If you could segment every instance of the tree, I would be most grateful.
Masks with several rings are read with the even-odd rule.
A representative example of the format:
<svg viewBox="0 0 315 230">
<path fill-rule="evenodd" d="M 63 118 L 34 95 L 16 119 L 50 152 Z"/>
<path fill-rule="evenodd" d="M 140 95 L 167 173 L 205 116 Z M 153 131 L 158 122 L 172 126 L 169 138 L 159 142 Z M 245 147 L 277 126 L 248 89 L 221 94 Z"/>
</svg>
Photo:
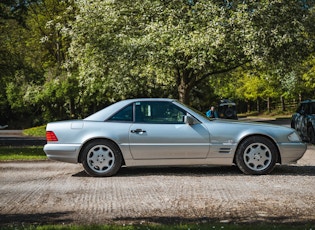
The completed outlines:
<svg viewBox="0 0 315 230">
<path fill-rule="evenodd" d="M 72 79 L 67 79 L 64 64 L 66 63 L 69 44 L 69 38 L 63 35 L 63 31 L 74 16 L 73 2 L 70 0 L 59 1 L 53 0 L 35 1 L 37 0 L 21 1 L 12 1 L 8 0 L 0 3 L 0 12 L 2 13 L 0 19 L 0 58 L 0 83 L 1 90 L 0 94 L 1 118 L 0 123 L 14 121 L 13 126 L 17 124 L 16 120 L 20 120 L 19 117 L 29 117 L 30 124 L 25 121 L 23 126 L 41 124 L 43 121 L 41 112 L 48 114 L 51 119 L 56 112 L 55 106 L 63 109 L 64 114 L 71 114 L 73 111 L 73 96 L 70 100 L 69 97 L 73 92 L 65 89 L 67 82 L 69 88 L 73 88 Z M 56 94 L 59 98 L 53 98 L 54 94 L 46 97 L 48 91 L 53 83 L 55 89 L 60 91 Z M 61 96 L 61 92 L 68 93 Z M 59 114 L 54 119 L 60 118 Z M 64 106 L 70 104 L 72 106 Z"/>
<path fill-rule="evenodd" d="M 304 62 L 302 66 L 302 70 L 304 70 L 302 75 L 302 79 L 305 84 L 305 86 L 304 88 L 306 92 L 305 92 L 307 97 L 308 94 L 311 97 L 315 97 L 315 58 L 313 54 L 309 59 Z"/>
<path fill-rule="evenodd" d="M 273 96 L 290 98 L 295 97 L 306 86 L 313 89 L 313 59 L 309 58 L 303 65 L 298 66 L 310 53 L 314 54 L 314 0 L 292 1 L 277 0 L 251 1 L 201 0 L 144 0 L 140 1 L 122 0 L 97 0 L 93 1 L 79 0 L 3 0 L 0 4 L 0 124 L 9 119 L 16 120 L 21 116 L 28 117 L 34 125 L 49 120 L 63 119 L 70 117 L 82 117 L 118 100 L 133 97 L 173 97 L 202 109 L 211 101 L 224 97 L 251 100 L 248 98 L 267 99 L 266 95 L 271 95 L 275 82 L 281 84 L 281 95 Z M 240 95 L 245 92 L 250 92 L 250 85 L 245 89 L 241 82 L 246 83 L 245 78 L 252 82 L 258 80 L 262 86 L 270 89 L 269 93 L 264 89 L 260 88 L 256 95 Z M 234 70 L 246 72 L 235 74 Z M 243 88 L 243 92 L 235 90 L 239 88 Z M 305 90 L 304 94 L 313 95 Z M 268 76 L 267 82 L 262 76 Z"/>
<path fill-rule="evenodd" d="M 24 112 L 19 105 L 23 106 L 23 95 L 17 96 L 17 92 L 22 90 L 16 85 L 20 85 L 20 81 L 24 82 L 26 75 L 28 79 L 32 78 L 37 71 L 37 69 L 33 69 L 27 62 L 26 56 L 31 53 L 27 48 L 26 43 L 28 32 L 25 26 L 25 21 L 24 21 L 26 14 L 23 2 L 19 6 L 18 1 L 8 1 L 0 2 L 0 124 L 8 124 L 11 119 L 16 121 L 18 116 L 25 112 L 26 115 L 29 111 L 27 107 Z M 18 102 L 9 99 L 14 97 L 18 99 Z M 11 89 L 15 86 L 17 91 Z"/>
<path fill-rule="evenodd" d="M 41 81 L 37 81 L 28 82 L 27 92 L 25 92 L 24 101 L 27 103 L 41 108 L 45 120 L 49 120 L 64 119 L 68 117 L 73 117 L 74 111 L 78 98 L 77 81 L 72 77 L 67 76 L 67 72 L 68 50 L 71 39 L 66 32 L 67 28 L 74 18 L 75 12 L 74 2 L 71 0 L 46 0 L 39 1 L 28 6 L 28 15 L 26 19 L 27 26 L 32 35 L 28 39 L 27 45 L 33 50 L 34 55 L 28 57 L 30 61 L 34 62 L 39 59 L 38 66 L 42 68 L 42 73 L 39 77 Z"/>
<path fill-rule="evenodd" d="M 294 1 L 275 0 L 254 2 L 234 1 L 229 4 L 225 1 L 185 1 L 181 0 L 167 1 L 136 1 L 125 0 L 121 1 L 78 1 L 78 12 L 77 19 L 73 25 L 71 32 L 74 38 L 71 49 L 72 56 L 79 69 L 80 84 L 90 85 L 85 89 L 92 94 L 96 92 L 92 85 L 102 81 L 103 88 L 102 93 L 107 92 L 111 95 L 115 94 L 115 85 L 122 87 L 132 79 L 137 80 L 140 85 L 142 80 L 147 86 L 161 84 L 177 88 L 179 100 L 189 104 L 191 90 L 195 87 L 216 76 L 221 73 L 226 73 L 248 63 L 277 65 L 288 66 L 307 53 L 309 42 L 305 22 L 308 18 L 309 10 L 302 7 L 300 2 Z"/>
</svg>

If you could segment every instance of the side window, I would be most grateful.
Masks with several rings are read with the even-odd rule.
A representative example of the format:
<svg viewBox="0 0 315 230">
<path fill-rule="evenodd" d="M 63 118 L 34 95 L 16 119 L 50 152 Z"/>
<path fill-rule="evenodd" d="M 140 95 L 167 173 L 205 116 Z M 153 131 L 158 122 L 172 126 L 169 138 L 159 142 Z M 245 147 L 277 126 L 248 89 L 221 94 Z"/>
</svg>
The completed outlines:
<svg viewBox="0 0 315 230">
<path fill-rule="evenodd" d="M 133 104 L 129 105 L 121 110 L 115 114 L 109 119 L 107 120 L 110 121 L 117 121 L 128 122 L 132 122 L 133 120 L 133 105 L 131 105 Z"/>
<path fill-rule="evenodd" d="M 136 112 L 135 114 L 136 122 L 147 123 L 169 124 L 183 124 L 183 117 L 186 113 L 186 112 L 170 102 L 138 102 L 135 106 Z"/>
<path fill-rule="evenodd" d="M 307 104 L 303 103 L 299 106 L 298 111 L 298 113 L 303 114 L 307 111 L 305 111 L 306 109 L 306 105 Z"/>
</svg>

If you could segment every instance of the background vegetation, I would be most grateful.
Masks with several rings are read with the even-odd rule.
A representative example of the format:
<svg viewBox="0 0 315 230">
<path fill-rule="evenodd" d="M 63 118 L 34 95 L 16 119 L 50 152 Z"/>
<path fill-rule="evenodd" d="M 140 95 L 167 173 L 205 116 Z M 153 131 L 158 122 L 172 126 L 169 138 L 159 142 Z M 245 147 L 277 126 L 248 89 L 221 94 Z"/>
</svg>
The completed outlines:
<svg viewBox="0 0 315 230">
<path fill-rule="evenodd" d="M 314 39 L 315 27 L 314 0 L 264 0 L 260 1 L 216 0 L 96 0 L 5 0 L 0 2 L 0 125 L 9 124 L 9 128 L 24 128 L 41 125 L 49 121 L 63 119 L 82 118 L 118 100 L 136 97 L 173 97 L 202 111 L 222 98 L 229 98 L 237 102 L 239 112 L 286 110 L 294 108 L 299 101 L 315 97 L 315 60 Z"/>
</svg>

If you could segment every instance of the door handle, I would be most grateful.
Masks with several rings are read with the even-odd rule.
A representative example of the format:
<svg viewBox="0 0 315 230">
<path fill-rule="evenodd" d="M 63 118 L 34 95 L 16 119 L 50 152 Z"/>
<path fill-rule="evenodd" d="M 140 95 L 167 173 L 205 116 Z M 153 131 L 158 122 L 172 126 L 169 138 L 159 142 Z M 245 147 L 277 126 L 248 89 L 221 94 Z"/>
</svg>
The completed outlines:
<svg viewBox="0 0 315 230">
<path fill-rule="evenodd" d="M 142 134 L 146 132 L 145 130 L 139 129 L 134 129 L 136 130 L 131 130 L 131 133 L 135 133 Z"/>
</svg>

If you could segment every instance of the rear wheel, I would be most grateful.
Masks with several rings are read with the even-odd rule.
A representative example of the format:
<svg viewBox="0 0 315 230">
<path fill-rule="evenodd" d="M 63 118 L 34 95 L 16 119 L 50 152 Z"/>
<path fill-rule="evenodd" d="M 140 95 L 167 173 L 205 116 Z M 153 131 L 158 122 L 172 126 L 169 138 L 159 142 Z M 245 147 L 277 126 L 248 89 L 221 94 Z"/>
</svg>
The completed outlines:
<svg viewBox="0 0 315 230">
<path fill-rule="evenodd" d="M 228 119 L 229 118 L 233 116 L 233 110 L 229 108 L 228 107 L 225 111 L 225 115 Z"/>
<path fill-rule="evenodd" d="M 240 145 L 236 153 L 235 160 L 236 164 L 242 172 L 246 174 L 261 175 L 270 173 L 274 168 L 277 161 L 278 153 L 277 149 L 275 145 L 272 141 L 265 137 L 259 136 L 252 136 L 244 140 Z"/>
<path fill-rule="evenodd" d="M 85 170 L 89 175 L 94 176 L 103 177 L 107 176 L 111 176 L 117 173 L 120 168 L 122 164 L 122 157 L 121 153 L 119 149 L 113 142 L 105 140 L 95 140 L 86 145 L 83 150 L 82 155 L 82 163 Z"/>
</svg>

